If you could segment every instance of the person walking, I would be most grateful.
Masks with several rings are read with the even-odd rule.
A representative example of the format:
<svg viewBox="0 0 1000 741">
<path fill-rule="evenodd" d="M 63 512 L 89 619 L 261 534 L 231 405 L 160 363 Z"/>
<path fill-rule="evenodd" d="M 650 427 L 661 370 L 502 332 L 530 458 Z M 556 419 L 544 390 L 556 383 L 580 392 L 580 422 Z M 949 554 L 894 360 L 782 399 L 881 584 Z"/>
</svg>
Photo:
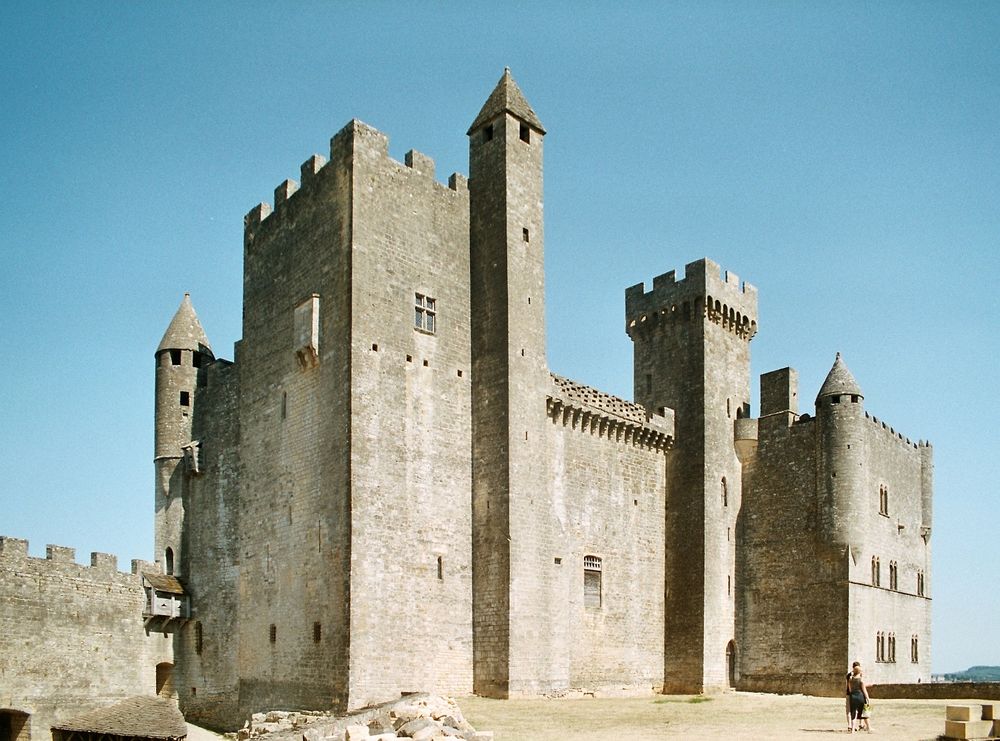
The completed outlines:
<svg viewBox="0 0 1000 741">
<path fill-rule="evenodd" d="M 851 717 L 851 732 L 860 731 L 864 723 L 866 730 L 870 733 L 870 727 L 862 717 L 865 707 L 869 702 L 869 695 L 862 674 L 861 665 L 856 663 L 852 668 L 852 672 L 848 682 L 850 693 L 849 697 Z"/>
<path fill-rule="evenodd" d="M 850 732 L 853 728 L 853 723 L 851 713 L 851 706 L 850 699 L 851 691 L 850 682 L 854 668 L 860 668 L 860 663 L 856 661 L 852 665 L 852 670 L 846 673 L 845 682 L 845 712 L 847 720 L 848 730 Z"/>
</svg>

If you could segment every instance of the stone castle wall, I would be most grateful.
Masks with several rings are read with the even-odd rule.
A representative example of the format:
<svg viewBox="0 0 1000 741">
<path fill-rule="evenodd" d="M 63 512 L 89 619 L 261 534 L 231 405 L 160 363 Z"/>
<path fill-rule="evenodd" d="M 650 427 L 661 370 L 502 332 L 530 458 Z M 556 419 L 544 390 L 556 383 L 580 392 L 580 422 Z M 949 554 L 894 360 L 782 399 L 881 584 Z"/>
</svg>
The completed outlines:
<svg viewBox="0 0 1000 741">
<path fill-rule="evenodd" d="M 861 395 L 820 398 L 816 417 L 797 417 L 794 371 L 786 369 L 762 376 L 762 410 L 751 452 L 746 455 L 743 510 L 740 515 L 739 688 L 760 691 L 800 691 L 816 694 L 839 693 L 831 680 L 857 659 L 872 682 L 925 682 L 929 679 L 930 619 L 929 590 L 918 596 L 917 571 L 929 570 L 929 514 L 923 509 L 930 454 L 865 413 Z M 889 492 L 888 512 L 880 512 L 880 492 L 885 487 Z M 887 639 L 881 658 L 876 651 L 876 637 L 880 632 Z M 889 635 L 895 638 L 894 660 L 889 651 Z M 879 581 L 876 585 L 873 562 L 879 561 Z M 911 658 L 912 638 L 917 638 L 917 653 Z M 896 567 L 895 584 L 891 582 L 890 563 Z"/>
<path fill-rule="evenodd" d="M 925 511 L 924 481 L 931 463 L 929 446 L 924 443 L 914 443 L 875 417 L 865 413 L 863 426 L 866 456 L 866 477 L 861 494 L 866 512 L 866 523 L 858 557 L 851 566 L 850 634 L 849 653 L 866 666 L 866 675 L 874 682 L 896 684 L 930 681 L 931 613 L 930 566 L 931 556 L 930 513 Z M 876 636 L 880 633 L 895 643 L 894 655 L 878 660 L 876 653 Z M 886 513 L 880 512 L 879 492 L 884 488 L 886 492 Z M 872 558 L 878 561 L 878 586 L 874 584 Z M 911 644 L 914 638 L 917 643 L 917 661 L 911 659 Z M 896 572 L 896 583 L 891 582 L 893 564 Z"/>
<path fill-rule="evenodd" d="M 144 632 L 142 613 L 145 597 L 139 572 L 156 570 L 151 563 L 132 561 L 132 574 L 119 573 L 115 556 L 92 552 L 90 567 L 75 563 L 75 549 L 49 545 L 44 559 L 29 556 L 26 540 L 0 536 L 0 691 L 0 708 L 27 713 L 29 739 L 49 739 L 51 724 L 134 695 L 154 695 L 157 689 L 157 664 L 172 664 L 172 645 L 169 634 Z"/>
<path fill-rule="evenodd" d="M 330 161 L 316 154 L 301 165 L 301 187 L 287 180 L 276 189 L 274 212 L 264 203 L 247 214 L 244 245 L 244 326 L 237 361 L 239 369 L 238 621 L 237 676 L 240 708 L 343 706 L 348 694 L 351 517 L 350 512 L 351 247 L 353 171 L 353 124 L 332 139 Z"/>
<path fill-rule="evenodd" d="M 544 627 L 552 636 L 554 678 L 571 692 L 652 692 L 661 689 L 663 664 L 664 566 L 664 503 L 667 437 L 650 432 L 649 427 L 564 398 L 550 401 L 549 460 L 548 485 L 551 489 L 550 511 L 546 513 L 559 536 L 549 557 L 535 568 L 555 574 L 555 603 L 560 604 Z M 600 559 L 600 604 L 585 604 L 585 558 Z"/>
<path fill-rule="evenodd" d="M 738 688 L 753 691 L 791 691 L 822 695 L 841 690 L 833 680 L 848 669 L 847 564 L 849 556 L 843 549 L 829 548 L 817 534 L 820 502 L 816 492 L 817 443 L 815 419 L 804 419 L 791 425 L 785 413 L 760 418 L 757 447 L 745 467 L 743 506 L 736 534 L 741 556 L 738 560 Z"/>
<path fill-rule="evenodd" d="M 194 421 L 192 436 L 199 441 L 199 473 L 185 472 L 186 521 L 181 549 L 186 555 L 181 576 L 189 595 L 192 620 L 174 633 L 175 669 L 175 688 L 188 720 L 203 726 L 225 728 L 230 719 L 239 715 L 237 662 L 240 630 L 238 589 L 240 568 L 239 485 L 240 480 L 239 435 L 239 366 L 220 359 L 206 368 L 206 385 L 200 389 L 196 403 L 200 413 Z"/>
<path fill-rule="evenodd" d="M 411 150 L 402 164 L 388 157 L 386 135 L 368 127 L 355 126 L 354 138 L 352 214 L 352 267 L 350 431 L 351 445 L 351 619 L 349 707 L 358 707 L 414 690 L 466 695 L 472 691 L 471 390 L 469 263 L 469 193 L 463 177 L 453 175 L 450 187 L 437 183 L 432 159 Z M 415 326 L 417 310 L 421 310 L 421 327 Z"/>
</svg>

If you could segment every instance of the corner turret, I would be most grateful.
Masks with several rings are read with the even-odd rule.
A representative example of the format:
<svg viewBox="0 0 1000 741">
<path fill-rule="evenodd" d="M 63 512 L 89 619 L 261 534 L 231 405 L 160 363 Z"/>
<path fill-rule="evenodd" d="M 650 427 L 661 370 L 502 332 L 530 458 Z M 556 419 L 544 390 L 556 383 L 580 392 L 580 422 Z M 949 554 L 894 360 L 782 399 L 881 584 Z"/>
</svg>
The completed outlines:
<svg viewBox="0 0 1000 741">
<path fill-rule="evenodd" d="M 215 358 L 188 294 L 186 292 L 156 350 L 154 461 L 156 469 L 155 506 L 155 559 L 165 574 L 180 573 L 180 541 L 183 512 L 185 450 L 195 451 L 191 444 L 192 419 L 198 388 L 205 384 L 207 367 Z"/>
<path fill-rule="evenodd" d="M 820 497 L 821 528 L 831 543 L 839 547 L 860 548 L 865 535 L 864 518 L 864 493 L 868 475 L 865 428 L 866 420 L 860 387 L 838 352 L 833 365 L 816 397 L 816 417 L 819 425 L 820 447 L 819 493 Z"/>
</svg>

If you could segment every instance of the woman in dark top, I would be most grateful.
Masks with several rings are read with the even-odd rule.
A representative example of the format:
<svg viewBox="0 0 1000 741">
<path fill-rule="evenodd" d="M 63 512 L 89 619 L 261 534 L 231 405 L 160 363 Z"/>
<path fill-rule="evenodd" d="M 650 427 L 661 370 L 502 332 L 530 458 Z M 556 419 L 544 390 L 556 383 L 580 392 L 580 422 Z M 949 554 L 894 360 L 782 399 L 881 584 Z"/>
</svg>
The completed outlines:
<svg viewBox="0 0 1000 741">
<path fill-rule="evenodd" d="M 852 733 L 861 729 L 861 717 L 864 707 L 869 701 L 869 697 L 867 689 L 862 677 L 862 672 L 859 665 L 854 665 L 848 684 L 850 691 L 850 706 L 852 723 L 851 728 Z"/>
</svg>

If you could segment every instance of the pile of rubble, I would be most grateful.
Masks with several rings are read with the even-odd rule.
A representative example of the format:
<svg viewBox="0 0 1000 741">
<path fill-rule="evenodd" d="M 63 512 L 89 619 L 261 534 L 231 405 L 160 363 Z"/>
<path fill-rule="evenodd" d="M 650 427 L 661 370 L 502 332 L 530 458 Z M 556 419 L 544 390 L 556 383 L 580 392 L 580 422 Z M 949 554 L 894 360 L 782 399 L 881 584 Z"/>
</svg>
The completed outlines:
<svg viewBox="0 0 1000 741">
<path fill-rule="evenodd" d="M 412 739 L 416 741 L 493 741 L 492 731 L 476 731 L 465 719 L 454 699 L 426 694 L 415 694 L 387 703 L 343 716 L 333 716 L 329 713 L 305 711 L 292 712 L 276 711 L 255 714 L 235 736 L 236 741 L 245 741 L 266 736 L 262 741 L 391 741 L 397 739 Z"/>
</svg>

